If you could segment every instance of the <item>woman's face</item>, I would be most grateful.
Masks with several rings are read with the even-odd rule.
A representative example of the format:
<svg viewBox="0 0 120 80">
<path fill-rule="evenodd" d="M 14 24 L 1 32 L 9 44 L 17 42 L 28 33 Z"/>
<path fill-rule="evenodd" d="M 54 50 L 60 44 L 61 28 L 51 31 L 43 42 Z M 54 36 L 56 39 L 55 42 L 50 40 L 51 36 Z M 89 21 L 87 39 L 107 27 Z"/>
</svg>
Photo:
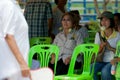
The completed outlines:
<svg viewBox="0 0 120 80">
<path fill-rule="evenodd" d="M 72 20 L 70 16 L 71 15 L 65 15 L 62 19 L 62 23 L 63 29 L 70 29 L 73 25 Z"/>
<path fill-rule="evenodd" d="M 110 26 L 110 19 L 109 19 L 105 17 L 103 17 L 101 21 L 101 25 L 105 27 L 105 28 L 109 28 Z"/>
</svg>

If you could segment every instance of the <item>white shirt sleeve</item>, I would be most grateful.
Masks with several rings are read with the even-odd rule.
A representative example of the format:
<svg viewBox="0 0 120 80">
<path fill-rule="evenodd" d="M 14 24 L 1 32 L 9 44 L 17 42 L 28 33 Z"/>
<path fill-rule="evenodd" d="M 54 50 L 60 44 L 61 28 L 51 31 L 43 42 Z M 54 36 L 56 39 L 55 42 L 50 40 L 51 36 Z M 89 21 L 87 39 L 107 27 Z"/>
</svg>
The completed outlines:
<svg viewBox="0 0 120 80">
<path fill-rule="evenodd" d="M 98 31 L 95 36 L 95 42 L 93 43 L 97 44 L 100 44 L 100 39 Z"/>
<path fill-rule="evenodd" d="M 10 4 L 5 4 L 7 5 L 3 7 L 2 16 L 2 17 L 3 31 L 4 37 L 8 34 L 10 34 L 14 35 L 15 29 L 15 23 L 16 17 L 15 8 L 13 7 L 16 7 L 11 4 L 13 3 L 8 3 Z"/>
</svg>

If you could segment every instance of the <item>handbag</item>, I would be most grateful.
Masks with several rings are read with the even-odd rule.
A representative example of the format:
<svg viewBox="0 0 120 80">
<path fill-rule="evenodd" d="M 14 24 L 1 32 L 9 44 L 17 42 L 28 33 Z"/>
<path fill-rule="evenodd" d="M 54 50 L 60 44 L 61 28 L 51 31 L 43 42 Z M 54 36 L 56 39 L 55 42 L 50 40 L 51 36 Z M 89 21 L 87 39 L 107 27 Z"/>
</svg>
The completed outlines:
<svg viewBox="0 0 120 80">
<path fill-rule="evenodd" d="M 96 58 L 96 62 L 103 62 L 103 59 L 104 53 L 105 47 L 104 49 L 100 54 L 99 52 Z M 102 37 L 100 32 L 97 33 L 99 33 L 100 41 L 103 41 L 103 37 Z"/>
</svg>

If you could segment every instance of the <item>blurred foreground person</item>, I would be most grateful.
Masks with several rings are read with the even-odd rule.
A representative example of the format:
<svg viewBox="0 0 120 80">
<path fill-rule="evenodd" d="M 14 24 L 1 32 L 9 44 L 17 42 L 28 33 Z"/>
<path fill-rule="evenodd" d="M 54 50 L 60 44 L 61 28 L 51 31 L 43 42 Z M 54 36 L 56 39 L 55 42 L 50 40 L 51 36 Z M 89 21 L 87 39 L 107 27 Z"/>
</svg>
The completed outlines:
<svg viewBox="0 0 120 80">
<path fill-rule="evenodd" d="M 25 20 L 21 10 L 18 4 L 17 5 L 15 0 L 1 0 L 0 5 L 0 61 L 1 65 L 0 66 L 0 80 L 30 80 L 30 71 L 27 65 L 26 61 L 28 60 L 27 57 L 29 48 L 28 31 L 28 26 Z"/>
</svg>

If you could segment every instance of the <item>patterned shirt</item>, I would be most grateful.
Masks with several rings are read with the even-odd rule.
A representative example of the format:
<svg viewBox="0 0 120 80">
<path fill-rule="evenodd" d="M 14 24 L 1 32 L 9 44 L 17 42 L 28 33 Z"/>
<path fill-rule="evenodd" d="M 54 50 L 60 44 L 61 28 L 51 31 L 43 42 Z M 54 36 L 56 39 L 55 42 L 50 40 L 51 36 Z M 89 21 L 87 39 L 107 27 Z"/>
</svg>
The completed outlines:
<svg viewBox="0 0 120 80">
<path fill-rule="evenodd" d="M 48 19 L 52 18 L 52 13 L 51 4 L 48 2 L 28 2 L 25 9 L 25 14 L 24 12 L 25 16 L 25 17 L 29 26 L 29 35 L 30 39 L 32 37 L 44 36 L 42 37 L 47 36 L 48 36 Z"/>
<path fill-rule="evenodd" d="M 61 57 L 64 62 L 66 58 L 72 55 L 74 49 L 78 44 L 82 44 L 83 42 L 83 38 L 81 34 L 77 31 L 73 32 L 71 32 L 66 36 L 65 37 L 64 32 L 61 32 L 57 34 L 53 43 L 53 44 L 57 44 L 55 45 L 59 46 L 60 50 L 59 57 L 59 59 L 61 59 Z"/>
</svg>

